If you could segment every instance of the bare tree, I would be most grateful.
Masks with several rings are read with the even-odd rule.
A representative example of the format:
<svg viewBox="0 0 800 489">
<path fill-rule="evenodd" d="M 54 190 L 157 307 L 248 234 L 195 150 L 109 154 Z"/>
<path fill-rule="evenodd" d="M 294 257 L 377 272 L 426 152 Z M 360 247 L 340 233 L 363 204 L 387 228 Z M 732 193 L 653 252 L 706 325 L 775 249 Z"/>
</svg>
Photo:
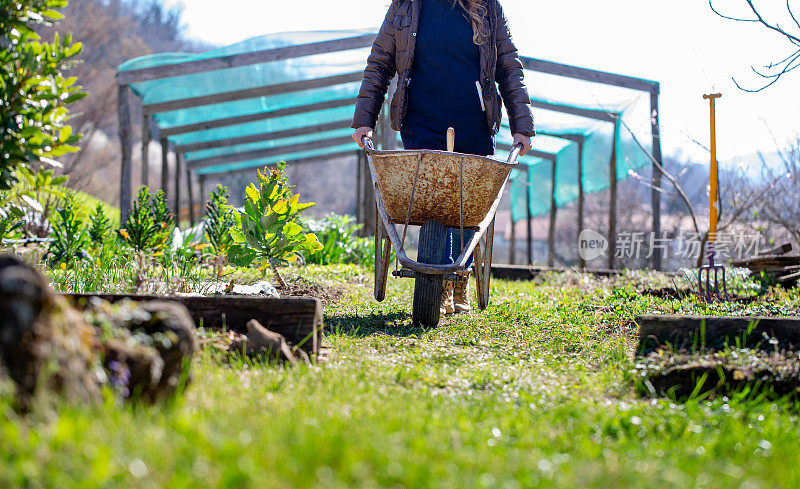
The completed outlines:
<svg viewBox="0 0 800 489">
<path fill-rule="evenodd" d="M 764 16 L 754 4 L 752 0 L 744 0 L 752 14 L 753 18 L 744 18 L 725 15 L 715 8 L 711 0 L 709 0 L 709 6 L 714 13 L 723 18 L 739 22 L 758 23 L 767 29 L 786 39 L 789 43 L 791 53 L 787 56 L 769 63 L 757 69 L 751 66 L 751 70 L 763 80 L 764 84 L 759 88 L 752 89 L 744 88 L 733 78 L 734 82 L 739 89 L 749 92 L 759 92 L 774 84 L 785 74 L 800 66 L 800 24 L 791 7 L 790 0 L 786 0 L 786 9 L 793 24 L 792 31 L 797 30 L 796 34 L 775 23 L 767 21 Z"/>
<path fill-rule="evenodd" d="M 765 184 L 761 191 L 766 197 L 760 205 L 760 217 L 765 220 L 785 230 L 796 242 L 800 244 L 800 138 L 786 150 L 779 152 L 783 164 L 776 169 L 764 164 L 763 169 Z"/>
</svg>

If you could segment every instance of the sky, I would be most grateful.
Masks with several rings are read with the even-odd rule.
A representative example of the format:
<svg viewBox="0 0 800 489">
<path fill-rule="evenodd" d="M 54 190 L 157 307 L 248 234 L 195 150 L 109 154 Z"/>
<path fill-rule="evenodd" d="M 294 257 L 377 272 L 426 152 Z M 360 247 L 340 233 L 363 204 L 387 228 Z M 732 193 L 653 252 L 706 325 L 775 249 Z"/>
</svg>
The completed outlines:
<svg viewBox="0 0 800 489">
<path fill-rule="evenodd" d="M 711 11 L 706 0 L 566 0 L 544 2 L 537 0 L 501 0 L 517 47 L 522 55 L 658 81 L 661 85 L 660 108 L 663 150 L 666 155 L 677 155 L 697 161 L 708 161 L 709 127 L 709 106 L 702 97 L 703 93 L 722 92 L 722 98 L 717 101 L 717 152 L 720 161 L 758 152 L 772 152 L 785 147 L 800 134 L 800 70 L 786 75 L 776 84 L 759 93 L 746 93 L 735 87 L 732 77 L 747 87 L 757 88 L 762 83 L 751 73 L 751 66 L 762 66 L 791 53 L 789 42 L 754 23 L 739 23 L 720 18 Z M 231 44 L 254 36 L 287 31 L 378 28 L 389 5 L 389 0 L 224 0 L 166 0 L 167 5 L 182 5 L 186 36 L 219 45 Z M 531 77 L 527 82 L 532 93 L 550 96 L 553 89 L 562 88 L 559 98 L 566 96 L 588 102 L 606 103 L 611 94 L 600 89 L 580 87 Z M 768 18 L 787 28 L 792 25 L 783 1 L 762 0 L 755 3 L 771 6 L 765 12 Z M 746 0 L 714 0 L 716 9 L 735 16 L 747 16 Z M 796 10 L 800 13 L 800 1 L 792 0 Z"/>
</svg>

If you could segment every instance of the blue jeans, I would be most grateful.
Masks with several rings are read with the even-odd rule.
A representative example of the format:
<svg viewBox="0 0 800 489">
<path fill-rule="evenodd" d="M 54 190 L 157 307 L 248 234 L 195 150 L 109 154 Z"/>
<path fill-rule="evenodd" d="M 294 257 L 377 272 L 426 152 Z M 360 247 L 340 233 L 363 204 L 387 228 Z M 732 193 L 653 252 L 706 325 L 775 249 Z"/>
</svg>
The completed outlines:
<svg viewBox="0 0 800 489">
<path fill-rule="evenodd" d="M 464 246 L 461 242 L 461 229 L 448 229 L 445 231 L 447 234 L 445 244 L 445 251 L 443 264 L 453 264 L 460 255 Z M 467 242 L 473 237 L 474 231 L 465 229 L 463 233 L 464 241 Z M 466 268 L 468 268 L 472 265 L 473 259 L 473 254 L 470 254 L 466 263 Z"/>
</svg>

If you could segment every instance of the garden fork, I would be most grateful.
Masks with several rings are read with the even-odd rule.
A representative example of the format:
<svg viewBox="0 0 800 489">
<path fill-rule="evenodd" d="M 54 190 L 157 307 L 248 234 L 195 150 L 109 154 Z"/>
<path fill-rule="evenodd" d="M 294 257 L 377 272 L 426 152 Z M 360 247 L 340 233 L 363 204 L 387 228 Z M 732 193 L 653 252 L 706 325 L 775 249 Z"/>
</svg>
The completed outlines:
<svg viewBox="0 0 800 489">
<path fill-rule="evenodd" d="M 710 150 L 711 154 L 710 171 L 710 218 L 708 238 L 708 265 L 701 266 L 698 272 L 698 286 L 701 299 L 708 302 L 715 300 L 724 301 L 729 300 L 726 283 L 726 271 L 724 266 L 715 264 L 715 245 L 717 229 L 718 211 L 718 177 L 716 153 L 715 118 L 715 99 L 720 98 L 722 94 L 717 93 L 703 95 L 703 98 L 710 101 L 710 135 L 711 139 Z"/>
</svg>

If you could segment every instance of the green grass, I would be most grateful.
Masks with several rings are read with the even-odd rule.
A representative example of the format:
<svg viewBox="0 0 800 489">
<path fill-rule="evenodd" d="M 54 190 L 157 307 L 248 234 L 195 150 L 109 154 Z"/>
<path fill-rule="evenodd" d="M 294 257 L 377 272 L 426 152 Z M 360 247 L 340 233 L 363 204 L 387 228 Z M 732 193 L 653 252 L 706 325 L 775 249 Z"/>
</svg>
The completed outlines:
<svg viewBox="0 0 800 489">
<path fill-rule="evenodd" d="M 324 487 L 510 487 L 678 487 L 798 487 L 800 472 L 792 462 L 799 453 L 800 426 L 796 405 L 744 399 L 679 402 L 636 397 L 633 386 L 636 329 L 630 320 L 642 313 L 747 313 L 797 310 L 800 293 L 779 292 L 750 306 L 698 304 L 694 299 L 665 300 L 639 294 L 642 287 L 670 284 L 664 276 L 636 273 L 608 281 L 575 274 L 551 275 L 537 282 L 492 282 L 492 303 L 486 311 L 445 319 L 437 329 L 415 328 L 410 321 L 411 280 L 390 279 L 386 302 L 372 301 L 371 273 L 352 266 L 309 267 L 301 272 L 309 278 L 346 287 L 343 299 L 325 307 L 330 362 L 293 369 L 256 363 L 223 364 L 210 350 L 199 355 L 193 367 L 194 383 L 174 403 L 152 407 L 121 405 L 110 398 L 102 407 L 64 406 L 19 417 L 9 408 L 8 384 L 0 397 L 0 487 L 171 487 Z"/>
</svg>

